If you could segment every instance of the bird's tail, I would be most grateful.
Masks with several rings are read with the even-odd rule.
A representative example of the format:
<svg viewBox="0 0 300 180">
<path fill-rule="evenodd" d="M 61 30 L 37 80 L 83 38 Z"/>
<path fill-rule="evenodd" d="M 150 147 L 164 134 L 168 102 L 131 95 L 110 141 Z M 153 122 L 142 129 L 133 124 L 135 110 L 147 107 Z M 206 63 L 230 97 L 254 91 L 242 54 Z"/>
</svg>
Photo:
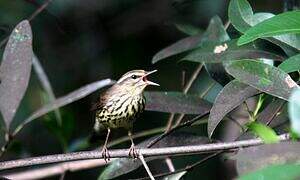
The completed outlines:
<svg viewBox="0 0 300 180">
<path fill-rule="evenodd" d="M 105 127 L 97 121 L 96 121 L 94 125 L 93 131 L 89 138 L 89 142 L 92 143 L 101 142 L 102 140 L 106 140 L 105 139 L 107 132 Z"/>
</svg>

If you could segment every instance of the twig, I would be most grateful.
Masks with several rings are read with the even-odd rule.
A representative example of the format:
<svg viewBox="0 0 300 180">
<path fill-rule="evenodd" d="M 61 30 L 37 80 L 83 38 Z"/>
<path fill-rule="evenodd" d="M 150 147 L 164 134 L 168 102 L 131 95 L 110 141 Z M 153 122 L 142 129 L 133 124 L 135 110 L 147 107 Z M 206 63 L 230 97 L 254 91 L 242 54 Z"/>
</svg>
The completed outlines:
<svg viewBox="0 0 300 180">
<path fill-rule="evenodd" d="M 143 156 L 141 152 L 139 152 L 139 158 L 141 161 L 143 165 L 149 176 L 151 180 L 155 180 L 155 179 L 152 174 Z"/>
<path fill-rule="evenodd" d="M 45 9 L 49 4 L 52 0 L 46 0 L 40 7 L 33 12 L 29 18 L 26 19 L 29 21 L 31 21 Z M 0 48 L 5 45 L 6 42 L 8 41 L 9 37 L 8 35 L 7 37 L 3 39 L 0 43 Z"/>
<path fill-rule="evenodd" d="M 137 150 L 146 157 L 155 156 L 173 156 L 195 154 L 205 153 L 209 153 L 222 150 L 226 151 L 227 150 L 233 150 L 238 148 L 245 147 L 254 146 L 263 144 L 263 141 L 259 138 L 252 139 L 232 142 L 207 144 L 187 146 L 174 147 L 154 148 L 142 148 Z M 81 152 L 76 152 L 61 154 L 51 155 L 36 157 L 8 161 L 0 162 L 0 170 L 9 169 L 20 167 L 51 163 L 69 161 L 75 160 L 92 159 L 103 159 L 101 151 L 83 151 Z M 128 157 L 128 149 L 117 149 L 110 151 L 110 157 L 113 158 Z M 279 136 L 279 141 L 285 141 L 290 139 L 289 134 L 287 133 Z"/>
<path fill-rule="evenodd" d="M 207 156 L 199 161 L 193 164 L 192 164 L 180 169 L 175 170 L 177 171 L 172 172 L 162 173 L 154 175 L 155 178 L 159 178 L 170 175 L 185 171 L 189 171 L 196 167 L 197 166 L 218 155 L 222 153 L 222 151 L 220 151 L 215 153 L 214 153 L 208 156 Z M 147 177 L 142 177 L 144 178 L 133 179 L 136 180 L 141 180 L 150 179 Z"/>
<path fill-rule="evenodd" d="M 175 168 L 173 164 L 172 159 L 168 157 L 168 158 L 165 159 L 165 161 L 168 167 L 170 172 L 174 172 L 175 170 Z"/>
<path fill-rule="evenodd" d="M 177 130 L 184 127 L 188 126 L 192 124 L 201 118 L 208 114 L 209 113 L 204 113 L 206 114 L 202 114 L 195 117 L 193 119 L 179 125 L 173 128 L 169 131 L 162 134 L 153 140 L 149 143 L 148 142 L 147 148 L 150 148 L 151 147 L 159 141 L 170 134 L 176 130 Z"/>
</svg>

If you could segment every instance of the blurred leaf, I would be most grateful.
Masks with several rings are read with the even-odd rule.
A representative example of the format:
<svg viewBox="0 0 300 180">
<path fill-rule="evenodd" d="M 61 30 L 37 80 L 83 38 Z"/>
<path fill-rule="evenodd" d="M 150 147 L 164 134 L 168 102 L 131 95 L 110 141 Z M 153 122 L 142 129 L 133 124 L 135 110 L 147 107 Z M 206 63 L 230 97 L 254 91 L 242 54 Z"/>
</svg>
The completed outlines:
<svg viewBox="0 0 300 180">
<path fill-rule="evenodd" d="M 254 87 L 261 91 L 262 91 L 285 100 L 288 100 L 289 97 L 293 88 L 298 87 L 298 85 L 292 80 L 290 76 L 280 69 L 255 60 L 238 60 L 236 61 L 228 62 L 226 66 L 226 71 L 234 77 L 240 81 L 244 83 Z"/>
<path fill-rule="evenodd" d="M 17 128 L 15 131 L 15 132 L 19 131 L 22 126 L 30 122 L 35 119 L 44 115 L 56 109 L 71 103 L 85 97 L 90 94 L 99 89 L 112 84 L 114 83 L 113 81 L 109 79 L 104 79 L 106 80 L 102 80 L 91 83 L 80 88 L 62 97 L 58 98 L 54 101 L 42 107 L 36 111 L 30 116 L 19 126 Z"/>
<path fill-rule="evenodd" d="M 300 165 L 298 164 L 284 164 L 282 165 L 275 165 L 269 166 L 265 168 L 250 173 L 238 178 L 240 180 L 247 180 L 261 179 L 284 180 L 292 180 L 299 179 L 300 175 Z"/>
<path fill-rule="evenodd" d="M 267 144 L 279 142 L 279 139 L 277 135 L 273 129 L 261 123 L 253 122 L 252 122 L 246 126 L 250 129 L 249 130 L 253 132 L 258 136 L 265 142 L 263 143 L 267 143 Z"/>
<path fill-rule="evenodd" d="M 163 49 L 157 53 L 153 56 L 152 61 L 153 64 L 161 60 L 174 55 L 182 53 L 200 46 L 201 42 L 202 34 L 198 34 L 193 36 L 192 36 L 182 39 L 171 45 Z"/>
<path fill-rule="evenodd" d="M 288 108 L 289 116 L 291 123 L 292 131 L 298 135 L 299 137 L 300 135 L 300 90 L 299 88 L 294 90 L 293 91 L 289 100 Z"/>
<path fill-rule="evenodd" d="M 182 132 L 175 132 L 164 138 L 153 146 L 153 148 L 168 147 L 181 146 L 192 145 L 196 145 L 209 143 L 209 139 L 206 137 L 201 137 L 190 133 Z M 137 159 L 137 160 L 125 158 L 120 158 L 118 159 L 113 161 L 102 173 L 98 179 L 100 180 L 117 178 L 118 177 L 122 175 L 126 174 L 135 170 L 143 164 Z M 158 136 L 155 136 L 144 141 L 137 146 L 140 147 L 146 147 L 149 142 L 150 142 Z M 163 157 L 148 157 L 150 158 L 145 158 L 146 161 L 149 161 L 162 158 Z"/>
<path fill-rule="evenodd" d="M 300 161 L 300 153 L 299 149 L 300 147 L 300 143 L 298 142 L 279 142 L 281 143 L 273 144 L 267 144 L 240 149 L 236 155 L 235 154 L 234 159 L 236 159 L 236 166 L 238 174 L 241 175 L 260 169 L 261 169 L 270 165 L 290 163 L 299 163 Z"/>
<path fill-rule="evenodd" d="M 281 69 L 287 73 L 289 73 L 300 70 L 300 54 L 298 54 L 296 55 L 291 57 L 282 62 L 282 63 L 277 67 Z"/>
<path fill-rule="evenodd" d="M 53 117 L 53 114 L 50 114 L 45 117 L 44 121 L 43 121 L 46 126 L 57 138 L 59 140 L 64 152 L 66 152 L 68 147 L 68 143 L 74 130 L 75 124 L 74 118 L 72 113 L 70 113 L 62 111 L 62 119 L 63 117 L 61 124 Z"/>
<path fill-rule="evenodd" d="M 218 95 L 212 108 L 209 116 L 207 129 L 208 135 L 211 138 L 212 135 L 217 126 L 226 115 L 250 97 L 251 97 L 259 93 L 259 91 L 252 87 L 242 83 L 237 80 L 233 80 L 226 85 Z"/>
<path fill-rule="evenodd" d="M 229 5 L 228 12 L 229 19 L 233 26 L 239 31 L 243 33 L 245 33 L 250 27 L 255 25 L 261 22 L 274 16 L 273 14 L 269 13 L 259 13 L 253 14 L 252 8 L 251 7 L 247 0 L 231 0 Z M 273 37 L 267 38 L 263 38 L 279 46 L 288 54 L 289 54 L 294 51 L 299 52 L 300 48 L 300 35 L 296 34 L 284 34 L 286 35 L 281 35 Z"/>
<path fill-rule="evenodd" d="M 0 71 L 0 109 L 4 119 L 7 128 L 8 130 L 12 121 L 27 88 L 30 77 L 31 71 L 31 67 L 33 54 L 32 49 L 32 35 L 31 28 L 29 22 L 26 20 L 21 22 L 17 25 L 13 31 L 10 36 L 3 55 L 3 59 L 1 64 Z"/>
<path fill-rule="evenodd" d="M 199 34 L 203 32 L 204 31 L 199 28 L 190 24 L 180 23 L 175 23 L 176 28 L 180 31 L 188 35 L 193 36 Z"/>
<path fill-rule="evenodd" d="M 163 180 L 180 180 L 182 176 L 183 177 L 187 172 L 188 171 L 181 171 L 183 172 L 174 173 L 176 174 L 169 175 L 163 178 Z"/>
<path fill-rule="evenodd" d="M 146 105 L 145 109 L 150 111 L 167 112 L 172 113 L 193 114 L 204 114 L 209 112 L 211 108 L 211 104 L 195 95 L 184 94 L 180 92 L 145 92 L 146 101 Z"/>
<path fill-rule="evenodd" d="M 211 63 L 219 63 L 227 61 L 234 60 L 249 58 L 251 59 L 262 58 L 276 60 L 283 60 L 283 57 L 280 56 L 266 51 L 255 48 L 254 44 L 238 47 L 236 44 L 237 40 L 233 40 L 223 43 L 213 43 L 202 48 L 201 48 L 194 50 L 182 59 L 183 60 L 202 63 L 200 62 Z M 218 48 L 222 50 L 218 51 Z"/>
<path fill-rule="evenodd" d="M 242 45 L 263 37 L 270 37 L 283 34 L 294 33 L 300 33 L 300 11 L 293 11 L 289 12 L 285 12 L 268 19 L 252 27 L 245 32 L 245 34 L 240 37 L 238 41 L 238 45 Z"/>
<path fill-rule="evenodd" d="M 35 56 L 37 55 L 33 55 L 32 64 L 33 62 L 33 67 L 40 81 L 43 88 L 47 94 L 49 99 L 49 102 L 53 102 L 55 100 L 55 96 L 52 89 L 51 85 L 47 76 L 42 66 L 39 61 L 39 59 Z M 60 125 L 62 122 L 61 115 L 59 110 L 57 108 L 55 111 L 55 115 L 58 122 Z"/>
</svg>

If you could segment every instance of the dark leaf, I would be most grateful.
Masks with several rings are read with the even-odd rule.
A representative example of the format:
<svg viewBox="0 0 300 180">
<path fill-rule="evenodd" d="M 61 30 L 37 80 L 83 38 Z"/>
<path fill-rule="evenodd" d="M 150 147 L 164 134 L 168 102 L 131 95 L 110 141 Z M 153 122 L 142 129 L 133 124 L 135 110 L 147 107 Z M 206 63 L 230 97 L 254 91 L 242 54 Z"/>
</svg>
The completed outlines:
<svg viewBox="0 0 300 180">
<path fill-rule="evenodd" d="M 32 49 L 32 35 L 31 28 L 29 22 L 26 20 L 19 23 L 15 28 L 10 36 L 3 55 L 3 58 L 0 69 L 0 77 L 1 81 L 0 88 L 0 109 L 4 119 L 7 129 L 8 129 L 12 121 L 27 88 L 30 77 L 31 71 L 31 67 L 33 54 Z"/>
<path fill-rule="evenodd" d="M 146 102 L 146 110 L 152 111 L 167 112 L 172 113 L 193 114 L 204 114 L 210 111 L 211 105 L 210 103 L 202 99 L 195 95 L 186 95 L 180 92 L 145 92 Z"/>
<path fill-rule="evenodd" d="M 47 94 L 50 102 L 53 102 L 55 100 L 55 96 L 52 89 L 51 85 L 47 76 L 45 72 L 36 55 L 33 55 L 32 64 L 33 62 L 33 67 L 40 81 L 43 88 Z M 55 111 L 55 115 L 57 120 L 60 125 L 62 121 L 61 116 L 59 109 L 56 109 Z"/>
<path fill-rule="evenodd" d="M 226 65 L 226 71 L 234 77 L 240 81 L 244 83 L 254 87 L 259 90 L 283 99 L 287 101 L 289 97 L 293 88 L 298 87 L 298 86 L 291 78 L 287 73 L 280 69 L 255 60 L 238 60 L 230 62 Z"/>
<path fill-rule="evenodd" d="M 282 143 L 274 144 L 267 144 L 259 146 L 255 146 L 242 149 L 238 151 L 237 155 L 235 155 L 234 159 L 236 159 L 236 165 L 239 176 L 256 170 L 261 169 L 270 165 L 288 163 L 299 163 L 300 161 L 300 153 L 299 149 L 300 147 L 300 143 L 298 142 L 280 142 Z"/>
<path fill-rule="evenodd" d="M 152 63 L 155 63 L 161 60 L 174 55 L 182 53 L 200 46 L 201 42 L 202 35 L 201 34 L 197 34 L 197 35 L 192 36 L 182 39 L 171 45 L 163 49 L 157 53 L 156 53 L 152 59 Z"/>
<path fill-rule="evenodd" d="M 257 120 L 259 122 L 264 124 L 269 125 L 272 120 L 277 116 L 277 114 L 282 108 L 286 101 L 285 101 L 281 99 L 277 99 L 272 102 L 258 115 Z"/>
<path fill-rule="evenodd" d="M 164 138 L 153 146 L 153 148 L 168 147 L 178 146 L 195 145 L 204 144 L 209 143 L 209 139 L 206 137 L 199 137 L 199 136 L 184 132 L 175 132 Z M 126 174 L 135 170 L 143 164 L 138 160 L 131 159 L 125 158 L 121 158 L 112 162 L 103 172 L 98 179 L 101 180 L 108 179 L 112 179 L 122 175 Z M 146 147 L 149 142 L 150 142 L 158 136 L 155 136 L 139 144 L 138 147 Z M 146 161 L 150 161 L 155 159 L 159 159 L 162 157 L 148 157 L 150 158 L 145 158 Z"/>
<path fill-rule="evenodd" d="M 163 180 L 179 180 L 188 172 L 186 171 L 181 171 L 183 172 L 174 173 L 176 174 L 169 175 L 163 178 Z"/>
<path fill-rule="evenodd" d="M 287 73 L 289 73 L 300 70 L 300 54 L 298 54 L 296 55 L 291 57 L 282 62 L 282 63 L 277 67 L 281 69 Z"/>
<path fill-rule="evenodd" d="M 241 36 L 238 41 L 238 45 L 242 45 L 250 42 L 255 40 L 259 38 L 276 36 L 277 35 L 292 33 L 300 33 L 300 11 L 293 11 L 289 12 L 285 12 L 281 14 L 277 15 L 262 22 L 257 24 L 246 31 L 244 35 Z"/>
<path fill-rule="evenodd" d="M 252 87 L 242 83 L 237 80 L 233 80 L 226 85 L 218 95 L 212 108 L 210 112 L 208 123 L 208 127 L 207 129 L 209 137 L 211 137 L 213 133 L 217 126 L 226 115 L 250 97 L 251 97 L 259 93 L 259 91 Z"/>
<path fill-rule="evenodd" d="M 36 111 L 23 122 L 15 131 L 19 131 L 22 126 L 23 125 L 28 123 L 35 119 L 44 115 L 56 109 L 71 103 L 85 97 L 90 94 L 99 89 L 112 84 L 115 82 L 109 79 L 105 79 L 105 80 L 96 81 L 96 82 L 86 85 L 62 97 L 58 98 L 54 101 L 42 107 Z"/>
<path fill-rule="evenodd" d="M 251 122 L 251 123 L 247 125 L 248 129 L 261 138 L 266 144 L 275 143 L 279 141 L 279 139 L 277 135 L 273 129 L 261 123 L 253 122 Z"/>
<path fill-rule="evenodd" d="M 203 32 L 203 30 L 202 30 L 197 27 L 190 24 L 180 23 L 175 23 L 176 28 L 182 32 L 188 35 L 192 36 L 197 35 Z"/>
</svg>

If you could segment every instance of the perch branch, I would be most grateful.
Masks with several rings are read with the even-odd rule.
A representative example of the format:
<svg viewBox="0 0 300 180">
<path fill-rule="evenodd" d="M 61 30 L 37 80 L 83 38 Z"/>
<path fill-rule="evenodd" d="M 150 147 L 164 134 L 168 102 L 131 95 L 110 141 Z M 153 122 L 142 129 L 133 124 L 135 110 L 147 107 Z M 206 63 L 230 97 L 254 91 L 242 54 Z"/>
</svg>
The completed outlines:
<svg viewBox="0 0 300 180">
<path fill-rule="evenodd" d="M 185 146 L 177 147 L 152 148 L 149 149 L 143 148 L 137 150 L 146 157 L 153 156 L 167 156 L 184 155 L 205 153 L 209 153 L 222 150 L 226 151 L 227 150 L 232 150 L 243 147 L 254 146 L 263 144 L 262 140 L 258 138 L 252 139 L 232 142 L 220 143 L 216 143 L 200 145 Z M 77 152 L 62 154 L 51 155 L 36 157 L 0 162 L 0 170 L 9 169 L 28 166 L 43 164 L 60 162 L 76 160 L 93 159 L 103 159 L 101 151 L 83 151 L 81 152 Z M 128 149 L 117 149 L 110 151 L 110 157 L 115 158 L 128 157 Z M 290 139 L 289 134 L 283 134 L 279 136 L 279 141 L 285 141 Z"/>
<path fill-rule="evenodd" d="M 155 179 L 152 174 L 143 156 L 141 152 L 139 152 L 139 158 L 143 165 L 149 176 L 151 180 L 155 180 Z"/>
</svg>

